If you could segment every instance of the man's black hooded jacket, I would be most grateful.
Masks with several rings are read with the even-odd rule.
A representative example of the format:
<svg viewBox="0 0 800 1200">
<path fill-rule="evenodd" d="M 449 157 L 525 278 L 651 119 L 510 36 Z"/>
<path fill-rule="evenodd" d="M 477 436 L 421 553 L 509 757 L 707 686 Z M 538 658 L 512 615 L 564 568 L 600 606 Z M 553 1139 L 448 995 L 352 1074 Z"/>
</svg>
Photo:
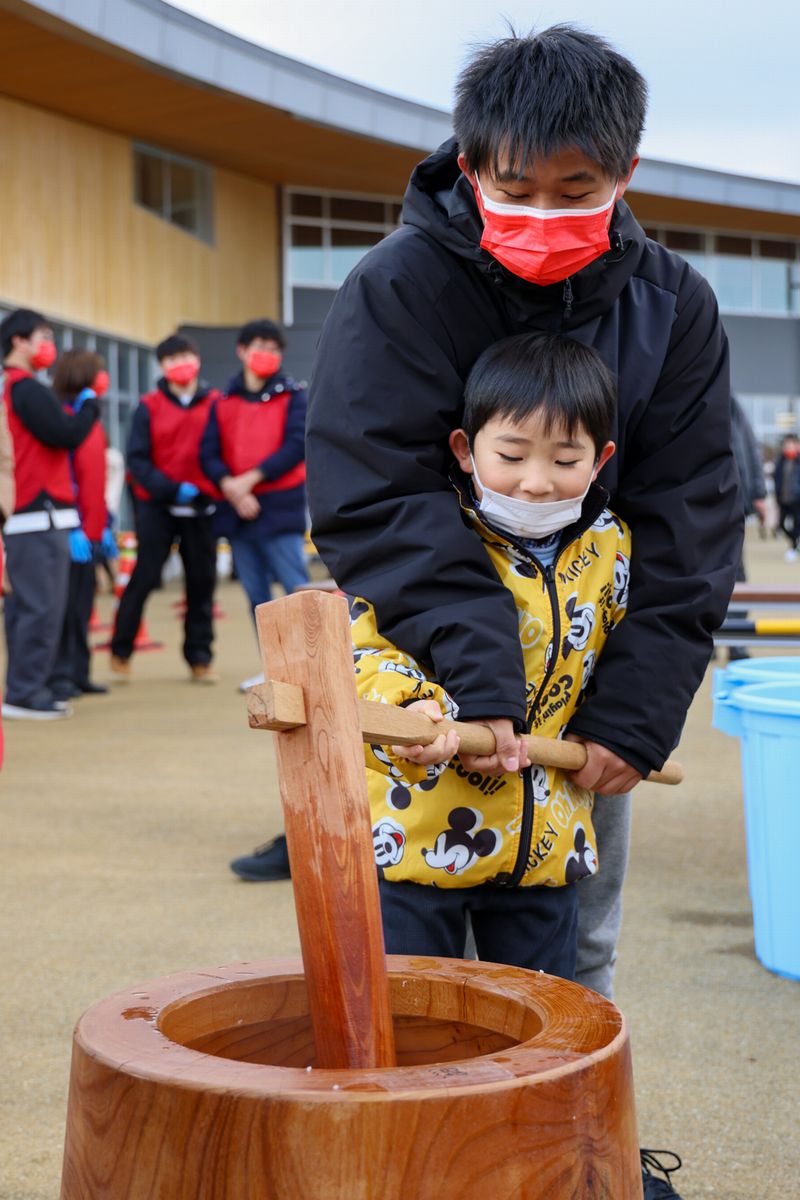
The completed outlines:
<svg viewBox="0 0 800 1200">
<path fill-rule="evenodd" d="M 461 720 L 509 717 L 522 727 L 525 692 L 517 613 L 474 532 L 464 524 L 449 476 L 448 434 L 461 423 L 465 378 L 481 351 L 500 338 L 527 331 L 559 331 L 595 347 L 618 380 L 617 451 L 599 477 L 634 535 L 628 615 L 608 640 L 591 693 L 569 726 L 572 731 L 611 749 L 643 773 L 661 766 L 678 741 L 688 707 L 708 663 L 713 629 L 722 621 L 731 592 L 742 538 L 741 502 L 731 449 L 728 350 L 713 294 L 705 280 L 678 256 L 647 239 L 624 201 L 617 201 L 610 229 L 611 251 L 563 283 L 541 288 L 517 278 L 479 247 L 482 227 L 470 185 L 457 166 L 457 145 L 451 140 L 415 169 L 406 193 L 402 227 L 369 252 L 340 288 L 324 327 L 315 363 L 307 428 L 308 487 L 313 540 L 339 586 L 372 602 L 384 636 L 425 663 L 459 704 Z"/>
</svg>

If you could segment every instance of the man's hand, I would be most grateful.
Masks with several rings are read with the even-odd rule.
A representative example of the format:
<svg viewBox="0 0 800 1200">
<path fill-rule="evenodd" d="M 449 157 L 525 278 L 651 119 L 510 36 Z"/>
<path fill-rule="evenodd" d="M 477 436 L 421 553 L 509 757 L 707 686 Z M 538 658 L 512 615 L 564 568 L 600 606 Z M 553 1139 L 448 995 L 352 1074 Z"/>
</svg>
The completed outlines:
<svg viewBox="0 0 800 1200">
<path fill-rule="evenodd" d="M 641 774 L 616 754 L 604 746 L 582 739 L 576 735 L 567 733 L 564 740 L 583 744 L 587 752 L 587 762 L 581 770 L 569 773 L 567 777 L 575 784 L 588 790 L 608 795 L 621 794 L 631 791 L 643 778 Z"/>
<path fill-rule="evenodd" d="M 236 476 L 224 476 L 220 481 L 220 489 L 227 500 L 235 507 L 238 501 L 251 494 L 256 486 L 263 481 L 263 475 L 257 467 Z"/>
<path fill-rule="evenodd" d="M 261 510 L 259 502 L 256 496 L 248 492 L 232 503 L 237 515 L 244 520 L 250 521 L 256 519 L 259 515 Z"/>
<path fill-rule="evenodd" d="M 765 498 L 753 499 L 753 508 L 757 516 L 759 524 L 762 528 L 766 526 L 767 518 L 767 503 Z"/>
<path fill-rule="evenodd" d="M 413 762 L 419 765 L 429 765 L 447 763 L 457 752 L 460 739 L 455 731 L 451 729 L 445 734 L 439 735 L 434 742 L 427 745 L 404 746 L 394 745 L 391 748 L 396 757 Z M 434 700 L 419 700 L 405 706 L 406 710 L 423 712 L 435 722 L 442 721 L 443 715 L 439 706 Z"/>
<path fill-rule="evenodd" d="M 469 771 L 478 771 L 491 776 L 498 776 L 523 769 L 530 765 L 526 740 L 515 733 L 512 720 L 506 719 L 498 719 L 474 723 L 490 728 L 496 737 L 496 752 L 490 756 L 460 755 L 463 766 Z"/>
</svg>

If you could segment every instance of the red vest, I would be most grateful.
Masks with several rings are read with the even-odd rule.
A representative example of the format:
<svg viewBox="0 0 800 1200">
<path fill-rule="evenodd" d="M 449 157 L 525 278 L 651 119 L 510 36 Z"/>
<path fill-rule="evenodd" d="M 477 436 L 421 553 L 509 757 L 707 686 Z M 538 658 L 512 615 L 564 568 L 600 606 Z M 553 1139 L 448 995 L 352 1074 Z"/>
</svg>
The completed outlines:
<svg viewBox="0 0 800 1200">
<path fill-rule="evenodd" d="M 159 389 L 143 396 L 141 402 L 149 409 L 151 457 L 154 466 L 176 483 L 192 482 L 203 494 L 218 500 L 222 495 L 202 471 L 199 460 L 200 443 L 208 420 L 211 404 L 221 398 L 221 393 L 213 388 L 203 398 L 187 407 L 171 400 Z M 150 494 L 134 480 L 133 485 L 134 495 L 139 499 L 150 500 Z"/>
<path fill-rule="evenodd" d="M 108 516 L 105 499 L 107 440 L 102 426 L 99 420 L 94 423 L 89 434 L 72 455 L 72 468 L 77 489 L 77 501 L 83 530 L 90 541 L 99 541 L 107 524 Z"/>
<path fill-rule="evenodd" d="M 272 396 L 267 402 L 255 403 L 237 395 L 224 396 L 217 404 L 216 413 L 220 435 L 221 456 L 234 476 L 258 466 L 283 445 L 289 407 L 293 392 L 287 391 Z M 254 490 L 259 493 L 285 490 L 302 484 L 306 477 L 305 462 L 300 462 L 278 479 L 259 483 Z"/>
<path fill-rule="evenodd" d="M 43 492 L 60 505 L 67 506 L 74 504 L 75 496 L 69 463 L 69 452 L 65 449 L 50 447 L 35 438 L 19 418 L 14 409 L 11 396 L 12 387 L 21 380 L 33 377 L 30 371 L 7 366 L 4 370 L 4 400 L 15 456 L 16 512 L 23 511 Z"/>
</svg>

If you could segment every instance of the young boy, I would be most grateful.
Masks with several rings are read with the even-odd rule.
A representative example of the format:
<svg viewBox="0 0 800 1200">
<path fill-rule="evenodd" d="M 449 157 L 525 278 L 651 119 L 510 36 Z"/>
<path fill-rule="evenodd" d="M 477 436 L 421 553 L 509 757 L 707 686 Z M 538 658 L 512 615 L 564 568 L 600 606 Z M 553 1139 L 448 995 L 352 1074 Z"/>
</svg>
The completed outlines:
<svg viewBox="0 0 800 1200">
<path fill-rule="evenodd" d="M 200 442 L 213 402 L 221 393 L 200 382 L 200 354 L 191 339 L 175 333 L 155 348 L 162 374 L 155 390 L 143 396 L 134 413 L 127 449 L 127 461 L 136 500 L 137 561 L 130 580 L 121 597 L 111 642 L 111 670 L 124 680 L 131 676 L 130 661 L 146 601 L 159 582 L 173 542 L 177 540 L 184 568 L 187 601 L 183 653 L 193 682 L 214 683 L 218 678 L 212 669 L 213 599 L 216 577 L 216 537 L 213 525 L 214 502 L 220 495 L 201 469 L 199 458 Z"/>
<path fill-rule="evenodd" d="M 479 358 L 467 380 L 463 424 L 448 439 L 460 469 L 453 477 L 464 520 L 474 530 L 517 612 L 526 683 L 526 729 L 546 737 L 559 738 L 590 687 L 596 662 L 626 605 L 630 549 L 629 529 L 606 509 L 608 494 L 593 480 L 614 452 L 615 386 L 596 351 L 558 335 L 524 334 L 496 343 Z M 577 938 L 577 899 L 573 883 L 597 871 L 597 851 L 591 816 L 594 795 L 558 770 L 528 765 L 524 740 L 518 744 L 520 770 L 504 770 L 493 755 L 464 766 L 456 755 L 459 741 L 452 731 L 427 747 L 368 750 L 369 787 L 387 952 L 462 957 L 469 913 L 479 957 L 573 978 Z M 352 607 L 358 691 L 362 697 L 405 706 L 421 706 L 436 720 L 458 715 L 459 691 L 445 691 L 430 667 L 378 634 L 373 607 L 358 597 Z"/>
<path fill-rule="evenodd" d="M 202 442 L 201 461 L 205 472 L 225 498 L 217 517 L 217 532 L 230 541 L 236 571 L 253 609 L 271 598 L 271 583 L 277 580 L 288 594 L 308 579 L 303 546 L 306 521 L 304 443 L 306 400 L 305 391 L 281 369 L 286 336 L 276 322 L 262 319 L 248 322 L 238 334 L 236 352 L 242 368 L 229 385 L 226 396 L 214 405 Z"/>
<path fill-rule="evenodd" d="M 34 376 L 52 366 L 58 356 L 52 332 L 44 316 L 31 310 L 15 310 L 4 319 L 0 327 L 4 365 L 2 394 L 14 451 L 16 492 L 15 507 L 3 526 L 11 591 L 3 601 L 7 651 L 7 677 L 3 717 L 50 722 L 71 715 L 70 706 L 53 695 L 52 677 L 68 595 L 72 540 L 80 524 L 70 472 L 69 453 L 84 441 L 98 417 L 97 401 L 88 399 L 78 414 L 66 413 L 51 391 Z"/>
</svg>

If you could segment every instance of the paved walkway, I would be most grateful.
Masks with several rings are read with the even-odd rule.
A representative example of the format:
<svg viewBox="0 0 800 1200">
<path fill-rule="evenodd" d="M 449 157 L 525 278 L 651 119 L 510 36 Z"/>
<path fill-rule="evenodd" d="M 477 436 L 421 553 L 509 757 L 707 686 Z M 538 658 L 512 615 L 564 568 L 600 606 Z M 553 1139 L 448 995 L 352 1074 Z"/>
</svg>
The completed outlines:
<svg viewBox="0 0 800 1200">
<path fill-rule="evenodd" d="M 58 1193 L 72 1026 L 86 1006 L 123 986 L 180 969 L 298 951 L 290 883 L 242 885 L 227 871 L 227 861 L 281 828 L 271 739 L 249 731 L 237 682 L 257 669 L 256 649 L 242 593 L 229 584 L 218 595 L 227 617 L 218 623 L 218 656 L 223 682 L 214 688 L 189 683 L 180 656 L 174 586 L 155 596 L 148 617 L 151 631 L 168 643 L 163 651 L 139 655 L 132 684 L 115 685 L 112 696 L 81 699 L 75 719 L 51 725 L 7 724 L 7 763 L 0 782 L 0 942 L 3 988 L 0 1006 L 0 1200 L 52 1200 Z M 737 743 L 711 729 L 708 679 L 693 707 L 679 754 L 688 778 L 679 790 L 645 785 L 637 791 L 632 865 L 626 889 L 626 918 L 620 954 L 617 1000 L 631 1021 L 641 1143 L 678 1150 L 685 1164 L 676 1181 L 685 1200 L 773 1200 L 800 1196 L 800 985 L 768 974 L 754 958 L 746 870 Z M 782 544 L 752 540 L 747 550 L 753 580 L 800 584 L 800 563 L 784 564 Z M 798 871 L 795 830 L 788 832 L 785 870 Z M 98 682 L 108 679 L 102 656 L 95 669 Z"/>
</svg>

